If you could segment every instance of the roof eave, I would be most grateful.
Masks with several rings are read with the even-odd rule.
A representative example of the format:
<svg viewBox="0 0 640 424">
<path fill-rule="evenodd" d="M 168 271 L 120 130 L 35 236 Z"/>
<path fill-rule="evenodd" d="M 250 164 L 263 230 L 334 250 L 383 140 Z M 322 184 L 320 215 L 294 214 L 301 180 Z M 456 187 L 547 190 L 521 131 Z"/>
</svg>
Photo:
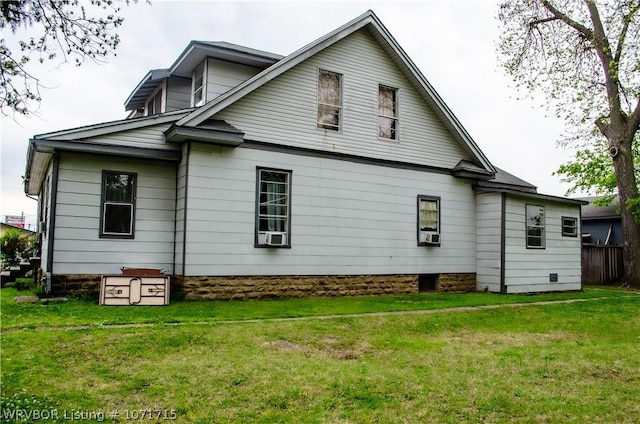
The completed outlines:
<svg viewBox="0 0 640 424">
<path fill-rule="evenodd" d="M 238 132 L 211 129 L 203 128 L 178 126 L 174 124 L 169 129 L 164 132 L 166 143 L 181 143 L 188 140 L 192 140 L 202 142 L 220 145 L 236 147 L 244 143 L 244 133 Z"/>
<path fill-rule="evenodd" d="M 584 201 L 563 197 L 530 192 L 528 191 L 520 191 L 514 188 L 494 187 L 490 187 L 474 185 L 473 187 L 474 191 L 481 193 L 503 193 L 519 197 L 533 199 L 549 201 L 574 205 L 578 206 L 586 204 Z"/>
</svg>

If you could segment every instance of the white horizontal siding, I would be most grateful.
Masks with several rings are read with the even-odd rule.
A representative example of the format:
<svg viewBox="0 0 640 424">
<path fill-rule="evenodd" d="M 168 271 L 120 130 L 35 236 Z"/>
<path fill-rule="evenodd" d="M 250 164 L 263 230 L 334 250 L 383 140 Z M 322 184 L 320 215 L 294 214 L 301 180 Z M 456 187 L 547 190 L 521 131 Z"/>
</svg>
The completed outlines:
<svg viewBox="0 0 640 424">
<path fill-rule="evenodd" d="M 478 290 L 483 290 L 487 289 L 492 292 L 500 292 L 501 264 L 501 223 L 502 195 L 499 193 L 480 193 L 476 195 L 477 209 L 477 215 L 476 219 L 477 227 L 477 286 Z"/>
<path fill-rule="evenodd" d="M 363 29 L 323 50 L 280 76 L 267 83 L 218 114 L 219 118 L 226 120 L 246 133 L 246 138 L 293 146 L 450 168 L 456 165 L 460 160 L 469 158 L 429 107 L 368 31 Z M 324 69 L 343 74 L 343 122 L 341 131 L 316 129 L 317 107 L 317 79 L 318 69 Z M 377 135 L 378 88 L 380 84 L 398 88 L 399 141 L 379 139 Z"/>
<path fill-rule="evenodd" d="M 190 78 L 170 77 L 167 82 L 166 103 L 165 112 L 169 112 L 182 109 L 189 108 L 191 105 L 191 99 L 192 83 Z"/>
<path fill-rule="evenodd" d="M 262 69 L 240 64 L 228 62 L 213 58 L 209 58 L 207 65 L 206 90 L 206 101 L 212 100 L 231 89 L 259 73 Z"/>
<path fill-rule="evenodd" d="M 91 143 L 131 147 L 148 148 L 170 150 L 176 150 L 181 147 L 165 142 L 164 131 L 168 129 L 171 123 L 166 123 L 137 129 L 118 132 L 102 136 L 98 136 L 91 139 Z"/>
<path fill-rule="evenodd" d="M 561 233 L 561 220 L 563 216 L 574 217 L 579 221 L 580 217 L 580 207 L 542 200 L 529 200 L 508 196 L 507 201 L 505 253 L 505 284 L 509 293 L 545 291 L 576 290 L 581 288 L 581 246 L 579 237 L 563 237 Z M 527 204 L 543 205 L 545 209 L 545 249 L 526 249 L 526 232 L 525 213 Z M 550 274 L 558 274 L 558 282 L 550 283 Z"/>
<path fill-rule="evenodd" d="M 190 158 L 187 220 L 186 275 L 280 275 L 365 274 L 475 272 L 476 263 L 475 240 L 475 199 L 469 183 L 447 175 L 353 163 L 346 161 L 262 151 L 245 148 L 231 148 L 193 144 Z M 291 249 L 254 248 L 257 166 L 292 170 Z M 417 198 L 419 194 L 441 197 L 442 247 L 418 247 L 416 239 L 417 221 Z"/>
<path fill-rule="evenodd" d="M 102 274 L 119 273 L 121 267 L 153 267 L 173 271 L 175 216 L 175 164 L 63 153 L 60 157 L 54 250 L 54 274 Z M 99 238 L 102 180 L 102 170 L 137 173 L 135 239 Z"/>
</svg>

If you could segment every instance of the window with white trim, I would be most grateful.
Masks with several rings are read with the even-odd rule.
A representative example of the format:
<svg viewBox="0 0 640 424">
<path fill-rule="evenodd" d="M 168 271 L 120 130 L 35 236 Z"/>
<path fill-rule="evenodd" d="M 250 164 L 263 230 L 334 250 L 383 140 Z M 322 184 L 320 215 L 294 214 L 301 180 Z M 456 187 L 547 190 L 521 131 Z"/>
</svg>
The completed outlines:
<svg viewBox="0 0 640 424">
<path fill-rule="evenodd" d="M 419 195 L 418 198 L 418 246 L 440 246 L 440 197 Z"/>
<path fill-rule="evenodd" d="M 290 247 L 290 210 L 291 200 L 290 195 L 291 171 L 261 168 L 258 168 L 257 208 L 256 239 L 257 246 L 279 246 Z"/>
<path fill-rule="evenodd" d="M 533 205 L 526 205 L 526 248 L 532 248 L 545 249 L 545 209 L 543 206 Z"/>
<path fill-rule="evenodd" d="M 193 72 L 192 83 L 192 107 L 197 107 L 203 105 L 205 101 L 205 68 L 206 62 L 200 66 Z"/>
<path fill-rule="evenodd" d="M 578 221 L 576 217 L 564 217 L 564 215 L 561 219 L 562 231 L 562 237 L 578 237 Z"/>
<path fill-rule="evenodd" d="M 378 105 L 378 137 L 397 141 L 398 138 L 398 122 L 397 99 L 397 90 L 393 88 L 381 85 L 379 86 Z"/>
<path fill-rule="evenodd" d="M 108 171 L 103 171 L 102 204 L 100 234 L 101 237 L 123 238 L 134 238 L 135 200 L 136 183 L 137 175 L 132 173 L 127 173 Z"/>
<path fill-rule="evenodd" d="M 334 72 L 323 70 L 319 70 L 318 79 L 318 88 L 317 99 L 318 103 L 317 114 L 317 128 L 339 131 L 341 129 L 342 113 L 342 75 Z"/>
</svg>

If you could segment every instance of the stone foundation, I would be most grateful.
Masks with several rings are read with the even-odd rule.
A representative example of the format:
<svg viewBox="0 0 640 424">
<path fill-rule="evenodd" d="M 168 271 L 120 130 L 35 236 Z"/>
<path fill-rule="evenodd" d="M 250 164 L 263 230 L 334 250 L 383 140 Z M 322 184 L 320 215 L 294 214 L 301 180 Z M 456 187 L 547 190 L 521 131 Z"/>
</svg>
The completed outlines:
<svg viewBox="0 0 640 424">
<path fill-rule="evenodd" d="M 419 293 L 419 274 L 386 275 L 296 276 L 171 276 L 171 294 L 190 299 L 242 300 L 272 298 L 322 297 L 402 294 Z M 57 295 L 73 295 L 85 298 L 97 299 L 99 294 L 101 275 L 54 275 L 52 283 L 52 294 Z M 467 292 L 476 290 L 476 274 L 438 274 L 437 279 L 436 290 L 440 292 Z"/>
<path fill-rule="evenodd" d="M 81 297 L 81 298 L 98 299 L 100 289 L 101 275 L 87 274 L 74 274 L 70 275 L 54 275 L 52 279 L 51 290 L 53 296 L 71 295 Z"/>
<path fill-rule="evenodd" d="M 473 292 L 477 290 L 476 285 L 476 274 L 439 274 L 437 286 L 437 291 L 442 292 Z"/>
</svg>

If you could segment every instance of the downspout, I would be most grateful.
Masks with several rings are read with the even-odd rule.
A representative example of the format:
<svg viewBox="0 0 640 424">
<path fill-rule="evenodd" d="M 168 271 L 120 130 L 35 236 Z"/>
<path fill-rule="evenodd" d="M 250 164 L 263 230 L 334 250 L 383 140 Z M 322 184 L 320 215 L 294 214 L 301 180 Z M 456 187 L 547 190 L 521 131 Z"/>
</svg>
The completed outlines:
<svg viewBox="0 0 640 424">
<path fill-rule="evenodd" d="M 53 267 L 54 249 L 56 214 L 58 177 L 59 173 L 59 156 L 58 152 L 54 151 L 52 165 L 53 163 L 50 202 L 50 207 L 49 211 L 50 221 L 48 224 L 48 237 L 47 241 L 48 245 L 47 252 L 47 263 L 45 271 L 46 273 L 46 292 L 51 294 L 52 286 L 52 275 Z"/>
<path fill-rule="evenodd" d="M 186 156 L 185 167 L 185 177 L 184 202 L 183 237 L 182 266 L 182 277 L 184 278 L 186 275 L 186 261 L 187 239 L 187 227 L 188 205 L 189 171 L 190 173 L 189 167 L 191 151 L 191 141 L 187 140 Z"/>
<path fill-rule="evenodd" d="M 505 261 L 506 241 L 506 193 L 502 192 L 501 195 L 501 224 L 500 257 L 500 293 L 507 294 L 507 288 L 505 282 L 505 267 L 506 259 Z"/>
<path fill-rule="evenodd" d="M 580 250 L 581 261 L 580 262 L 580 291 L 584 291 L 583 273 L 584 267 L 583 243 L 582 232 L 582 205 L 580 205 L 579 210 L 579 218 L 580 232 L 578 233 Z"/>
</svg>

